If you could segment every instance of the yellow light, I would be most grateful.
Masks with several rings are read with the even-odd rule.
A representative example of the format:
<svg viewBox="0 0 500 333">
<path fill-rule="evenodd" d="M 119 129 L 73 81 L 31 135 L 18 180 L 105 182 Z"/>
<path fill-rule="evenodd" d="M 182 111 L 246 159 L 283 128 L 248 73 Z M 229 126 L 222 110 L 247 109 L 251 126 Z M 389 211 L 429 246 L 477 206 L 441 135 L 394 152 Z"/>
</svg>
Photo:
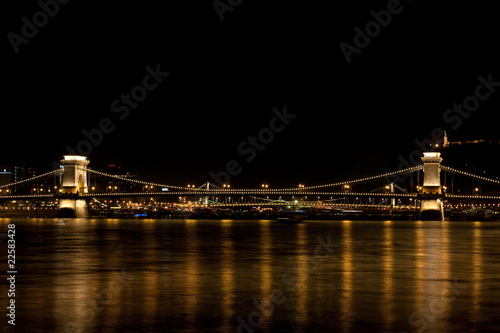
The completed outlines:
<svg viewBox="0 0 500 333">
<path fill-rule="evenodd" d="M 70 155 L 65 155 L 63 156 L 65 161 L 71 161 L 75 160 L 80 161 L 85 161 L 88 159 L 84 156 Z"/>
</svg>

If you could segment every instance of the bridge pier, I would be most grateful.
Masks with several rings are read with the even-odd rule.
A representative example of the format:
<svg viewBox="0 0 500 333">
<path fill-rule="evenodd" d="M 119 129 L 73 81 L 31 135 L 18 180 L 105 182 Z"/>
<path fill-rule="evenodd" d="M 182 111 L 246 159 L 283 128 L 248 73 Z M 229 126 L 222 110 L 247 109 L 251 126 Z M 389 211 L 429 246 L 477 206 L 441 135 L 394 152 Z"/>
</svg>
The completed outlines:
<svg viewBox="0 0 500 333">
<path fill-rule="evenodd" d="M 444 221 L 444 213 L 442 199 L 444 196 L 441 190 L 440 175 L 440 164 L 443 160 L 438 152 L 423 152 L 424 156 L 422 158 L 424 169 L 423 167 L 424 177 L 423 186 L 419 198 L 421 199 L 420 218 L 422 220 L 437 220 Z"/>
<path fill-rule="evenodd" d="M 434 220 L 443 221 L 444 219 L 444 212 L 443 205 L 440 199 L 429 199 L 425 200 L 421 201 L 420 215 L 420 219 L 423 220 L 428 220 L 426 221 Z"/>
<path fill-rule="evenodd" d="M 84 218 L 89 216 L 88 204 L 86 200 L 80 198 L 80 194 L 88 192 L 88 187 L 87 172 L 78 168 L 80 165 L 85 167 L 90 163 L 85 156 L 69 155 L 65 155 L 63 160 L 60 160 L 64 167 L 64 171 L 60 191 L 57 195 L 59 199 L 58 217 L 75 218 Z"/>
<path fill-rule="evenodd" d="M 58 209 L 57 216 L 63 218 L 85 218 L 89 217 L 89 210 L 87 201 L 83 199 L 59 199 L 59 205 Z"/>
</svg>

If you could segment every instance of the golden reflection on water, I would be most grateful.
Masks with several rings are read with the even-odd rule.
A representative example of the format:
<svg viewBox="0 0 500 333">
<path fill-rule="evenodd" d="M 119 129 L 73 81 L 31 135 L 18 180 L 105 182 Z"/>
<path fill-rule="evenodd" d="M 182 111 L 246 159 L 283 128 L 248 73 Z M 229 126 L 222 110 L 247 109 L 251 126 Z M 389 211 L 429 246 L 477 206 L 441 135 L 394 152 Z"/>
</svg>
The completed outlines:
<svg viewBox="0 0 500 333">
<path fill-rule="evenodd" d="M 76 329 L 88 326 L 96 315 L 95 310 L 92 310 L 91 303 L 92 299 L 91 297 L 94 293 L 89 292 L 88 281 L 87 275 L 82 272 L 78 272 L 78 265 L 84 261 L 88 254 L 81 249 L 71 253 L 72 261 L 75 265 L 74 272 L 72 281 L 67 281 L 67 275 L 63 274 L 56 274 L 55 284 L 58 295 L 57 309 L 61 312 L 61 316 L 58 316 L 61 320 L 63 330 Z M 58 251 L 55 256 L 58 270 L 63 271 L 67 270 L 70 263 L 67 262 L 68 258 L 66 253 Z"/>
<path fill-rule="evenodd" d="M 441 287 L 439 293 L 439 302 L 442 302 L 444 306 L 439 312 L 438 314 L 444 317 L 448 317 L 450 308 L 449 295 L 447 300 L 447 297 L 442 298 L 443 290 L 448 290 L 448 295 L 453 292 L 450 290 L 450 281 L 454 281 L 454 277 L 450 275 L 450 253 L 449 226 L 450 222 L 446 221 L 443 221 L 441 231 L 441 252 L 439 253 L 440 263 L 439 267 L 441 275 Z"/>
<path fill-rule="evenodd" d="M 185 302 L 185 307 L 186 319 L 189 324 L 188 327 L 190 328 L 189 332 L 195 332 L 196 328 L 197 310 L 199 298 L 199 267 L 198 240 L 196 232 L 197 222 L 192 220 L 186 220 L 185 226 L 186 228 L 186 235 L 185 239 L 187 240 L 185 252 L 184 250 L 186 264 L 184 276 L 185 279 L 184 284 L 184 292 L 186 293 Z"/>
<path fill-rule="evenodd" d="M 222 267 L 221 271 L 222 293 L 222 309 L 223 315 L 222 332 L 229 332 L 234 326 L 233 318 L 234 314 L 233 305 L 234 307 L 234 292 L 235 288 L 234 273 L 234 247 L 232 231 L 232 220 L 228 220 L 221 223 L 222 249 L 221 263 Z"/>
<path fill-rule="evenodd" d="M 394 264 L 393 241 L 393 236 L 392 221 L 384 221 L 384 253 L 382 258 L 384 271 L 383 276 L 383 289 L 384 291 L 382 301 L 382 313 L 385 329 L 387 331 L 391 328 L 394 321 L 394 295 L 393 274 Z"/>
<path fill-rule="evenodd" d="M 472 296 L 472 321 L 475 323 L 480 322 L 480 310 L 481 288 L 481 283 L 482 275 L 481 268 L 483 264 L 482 257 L 482 235 L 481 222 L 477 221 L 473 223 L 474 228 L 473 231 L 472 262 Z"/>
<path fill-rule="evenodd" d="M 415 294 L 416 296 L 414 309 L 423 309 L 425 300 L 424 288 L 425 258 L 426 255 L 424 247 L 425 245 L 425 236 L 424 221 L 415 221 L 415 247 L 416 255 L 415 270 L 416 290 Z"/>
<path fill-rule="evenodd" d="M 342 223 L 342 266 L 342 288 L 340 305 L 341 307 L 340 311 L 341 327 L 342 332 L 352 332 L 353 302 L 353 255 L 352 232 L 352 221 L 344 220 Z"/>
<path fill-rule="evenodd" d="M 262 310 L 262 314 L 264 318 L 264 327 L 267 320 L 271 314 L 270 299 L 272 288 L 272 280 L 273 276 L 272 271 L 272 237 L 270 227 L 270 220 L 261 220 L 259 223 L 261 237 L 260 242 L 260 258 L 259 262 L 261 263 L 260 268 L 260 296 L 257 302 L 259 302 L 259 306 Z"/>
<path fill-rule="evenodd" d="M 297 291 L 296 289 L 297 297 L 297 301 L 296 305 L 297 309 L 297 318 L 296 318 L 299 328 L 302 328 L 308 319 L 307 313 L 308 291 L 308 269 L 311 268 L 308 263 L 309 255 L 307 245 L 307 232 L 305 224 L 298 224 L 297 227 Z"/>
<path fill-rule="evenodd" d="M 441 228 L 429 227 L 428 222 L 417 221 L 415 230 L 416 240 L 416 272 L 415 276 L 416 280 L 416 293 L 415 308 L 417 315 L 410 320 L 417 329 L 424 330 L 432 326 L 436 325 L 435 321 L 441 321 L 449 315 L 451 301 L 451 296 L 453 295 L 452 286 L 453 277 L 450 276 L 449 231 L 449 222 L 441 222 Z"/>
<path fill-rule="evenodd" d="M 158 242 L 157 234 L 155 228 L 156 224 L 151 224 L 151 220 L 143 220 L 142 228 L 149 236 L 147 239 L 147 245 L 143 254 L 148 265 L 145 266 L 143 276 L 144 276 L 143 283 L 144 292 L 142 297 L 144 301 L 144 306 L 147 313 L 157 313 L 158 309 L 158 299 L 157 294 L 160 289 L 159 280 L 158 264 L 159 260 L 159 250 L 161 246 Z M 152 324 L 152 322 L 147 322 L 148 318 L 146 316 L 143 320 L 148 324 Z M 146 229 L 150 229 L 147 232 Z"/>
</svg>

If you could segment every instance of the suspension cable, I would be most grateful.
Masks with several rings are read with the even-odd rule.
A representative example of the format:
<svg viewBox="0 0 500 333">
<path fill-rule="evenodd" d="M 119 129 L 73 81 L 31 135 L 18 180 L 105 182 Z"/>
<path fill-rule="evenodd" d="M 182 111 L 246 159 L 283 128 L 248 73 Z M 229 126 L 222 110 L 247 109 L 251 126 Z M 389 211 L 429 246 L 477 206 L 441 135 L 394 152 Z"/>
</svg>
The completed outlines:
<svg viewBox="0 0 500 333">
<path fill-rule="evenodd" d="M 15 186 L 28 182 L 44 177 L 63 173 L 63 169 L 59 169 L 46 173 L 27 179 L 12 183 L 0 186 L 0 188 L 3 188 Z"/>
<path fill-rule="evenodd" d="M 443 170 L 448 171 L 453 173 L 462 175 L 478 179 L 484 181 L 493 183 L 498 184 L 500 184 L 500 180 L 491 179 L 491 178 L 484 177 L 466 172 L 462 171 L 449 167 L 441 165 L 440 168 Z"/>
<path fill-rule="evenodd" d="M 125 178 L 121 176 L 109 174 L 94 170 L 85 167 L 79 166 L 78 167 L 79 169 L 85 171 L 103 176 L 117 179 L 121 180 L 135 183 L 145 185 L 160 187 L 171 188 L 185 190 L 189 190 L 189 188 L 185 187 L 160 184 L 148 182 Z"/>
<path fill-rule="evenodd" d="M 418 165 L 420 166 L 416 166 L 408 168 L 393 172 L 388 172 L 380 175 L 369 177 L 362 178 L 353 180 L 334 183 L 330 184 L 311 186 L 304 187 L 300 188 L 286 189 L 284 190 L 302 190 L 313 189 L 343 185 L 356 183 L 378 179 L 406 173 L 418 171 L 423 169 L 423 165 Z"/>
</svg>

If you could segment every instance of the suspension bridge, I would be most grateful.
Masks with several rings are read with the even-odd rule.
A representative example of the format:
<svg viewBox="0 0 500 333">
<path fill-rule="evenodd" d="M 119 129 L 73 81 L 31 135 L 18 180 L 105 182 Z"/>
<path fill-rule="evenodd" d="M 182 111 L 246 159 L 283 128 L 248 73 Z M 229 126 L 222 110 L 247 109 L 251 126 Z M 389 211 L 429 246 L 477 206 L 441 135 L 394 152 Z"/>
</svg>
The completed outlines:
<svg viewBox="0 0 500 333">
<path fill-rule="evenodd" d="M 87 217 L 89 202 L 103 200 L 110 201 L 128 198 L 144 198 L 179 197 L 179 201 L 190 197 L 197 205 L 209 207 L 292 206 L 308 207 L 341 205 L 345 207 L 378 207 L 391 208 L 404 205 L 419 209 L 421 219 L 443 220 L 443 203 L 451 200 L 463 202 L 473 201 L 482 201 L 500 205 L 500 181 L 442 165 L 442 158 L 438 152 L 425 152 L 422 158 L 422 164 L 404 169 L 372 176 L 326 184 L 309 186 L 301 185 L 291 188 L 270 188 L 266 185 L 259 188 L 233 188 L 225 184 L 215 184 L 208 182 L 198 187 L 191 185 L 183 186 L 155 183 L 132 178 L 125 175 L 115 175 L 94 170 L 88 167 L 90 162 L 85 156 L 65 155 L 61 161 L 61 168 L 24 180 L 0 186 L 0 202 L 23 200 L 56 200 L 59 216 Z"/>
</svg>

